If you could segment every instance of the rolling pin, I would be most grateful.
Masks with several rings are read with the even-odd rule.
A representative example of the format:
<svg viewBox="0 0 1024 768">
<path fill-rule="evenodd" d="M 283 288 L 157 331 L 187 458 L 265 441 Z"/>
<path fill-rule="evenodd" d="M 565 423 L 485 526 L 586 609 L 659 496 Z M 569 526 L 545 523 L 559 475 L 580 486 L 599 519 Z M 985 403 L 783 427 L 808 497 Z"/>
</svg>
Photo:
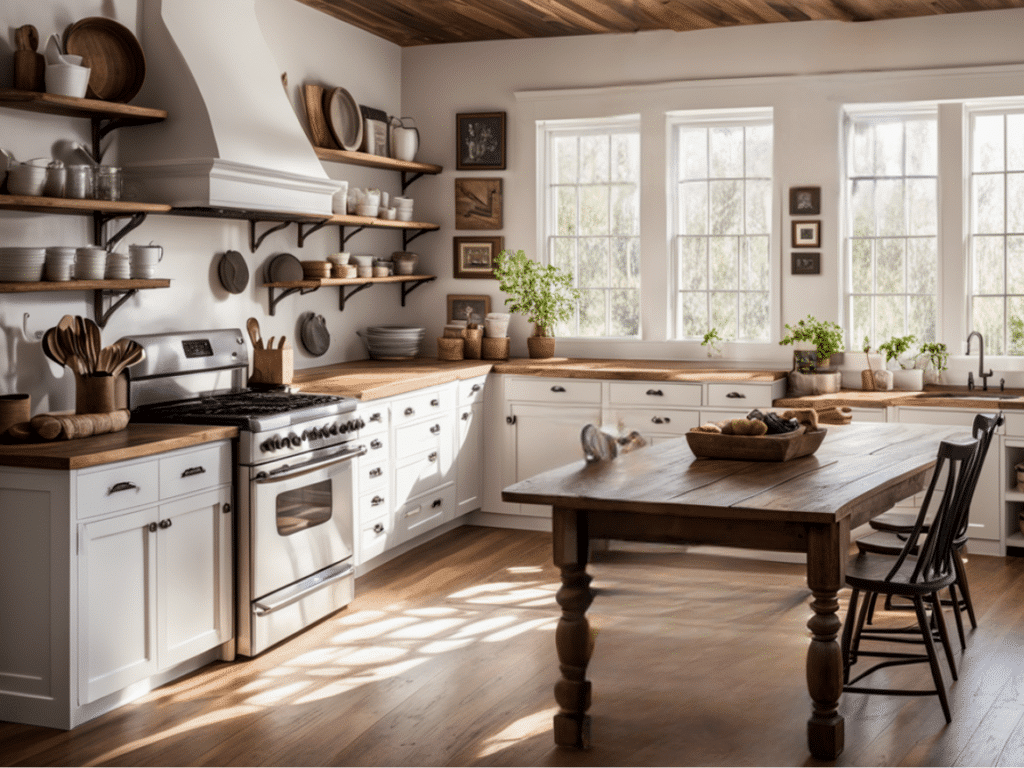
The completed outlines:
<svg viewBox="0 0 1024 768">
<path fill-rule="evenodd" d="M 32 431 L 43 440 L 74 439 L 121 431 L 127 427 L 130 417 L 130 410 L 123 409 L 106 414 L 51 415 L 41 414 L 34 417 L 30 422 Z"/>
<path fill-rule="evenodd" d="M 38 32 L 33 25 L 23 25 L 16 30 L 16 40 L 17 48 L 13 53 L 14 75 L 14 88 L 21 90 L 40 92 L 45 92 L 45 57 L 36 51 L 39 41 Z"/>
</svg>

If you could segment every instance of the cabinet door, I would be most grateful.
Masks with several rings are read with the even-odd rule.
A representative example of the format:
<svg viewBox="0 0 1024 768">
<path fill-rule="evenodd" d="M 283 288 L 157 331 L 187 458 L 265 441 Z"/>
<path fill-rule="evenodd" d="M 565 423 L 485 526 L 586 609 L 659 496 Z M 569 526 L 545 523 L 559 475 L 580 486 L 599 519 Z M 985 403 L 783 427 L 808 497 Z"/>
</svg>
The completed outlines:
<svg viewBox="0 0 1024 768">
<path fill-rule="evenodd" d="M 522 480 L 545 471 L 570 463 L 583 460 L 580 436 L 583 427 L 589 423 L 601 425 L 601 411 L 598 405 L 588 407 L 531 405 L 513 404 L 510 410 L 515 430 L 516 481 Z M 522 504 L 520 508 L 520 514 L 539 517 L 550 517 L 551 508 L 546 506 Z"/>
<path fill-rule="evenodd" d="M 79 704 L 89 703 L 147 677 L 157 671 L 156 633 L 157 629 L 156 547 L 157 531 L 157 509 L 153 507 L 133 513 L 81 525 L 79 529 Z"/>
<path fill-rule="evenodd" d="M 483 426 L 482 405 L 461 407 L 459 414 L 457 429 L 457 501 L 455 516 L 460 516 L 481 508 L 482 504 L 483 476 Z"/>
<path fill-rule="evenodd" d="M 230 485 L 215 490 L 161 505 L 157 536 L 158 634 L 158 661 L 162 670 L 226 642 L 231 636 L 232 580 L 232 522 Z"/>
</svg>

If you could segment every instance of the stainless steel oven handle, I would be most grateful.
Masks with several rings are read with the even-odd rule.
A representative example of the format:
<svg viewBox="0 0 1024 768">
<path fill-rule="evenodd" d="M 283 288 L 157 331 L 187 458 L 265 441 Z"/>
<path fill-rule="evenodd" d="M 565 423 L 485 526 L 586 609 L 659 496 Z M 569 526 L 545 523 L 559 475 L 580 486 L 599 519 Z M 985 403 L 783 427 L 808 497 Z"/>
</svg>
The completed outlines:
<svg viewBox="0 0 1024 768">
<path fill-rule="evenodd" d="M 353 566 L 345 565 L 328 574 L 316 574 L 298 585 L 292 585 L 300 588 L 275 600 L 265 598 L 252 604 L 252 611 L 256 616 L 263 617 L 297 602 L 311 594 L 348 577 L 353 573 Z"/>
<path fill-rule="evenodd" d="M 257 484 L 268 484 L 286 481 L 344 462 L 349 461 L 365 454 L 367 450 L 365 446 L 361 445 L 356 448 L 348 450 L 327 460 L 319 462 L 311 466 L 304 467 L 298 471 L 278 475 L 261 477 L 257 476 L 253 481 Z"/>
</svg>

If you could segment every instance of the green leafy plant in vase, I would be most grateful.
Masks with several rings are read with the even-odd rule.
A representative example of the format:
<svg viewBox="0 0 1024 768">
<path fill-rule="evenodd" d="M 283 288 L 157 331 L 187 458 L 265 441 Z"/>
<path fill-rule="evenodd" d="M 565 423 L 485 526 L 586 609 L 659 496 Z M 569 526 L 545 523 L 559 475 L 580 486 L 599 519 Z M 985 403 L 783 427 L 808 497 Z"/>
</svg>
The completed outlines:
<svg viewBox="0 0 1024 768">
<path fill-rule="evenodd" d="M 921 344 L 919 350 L 918 361 L 925 364 L 923 376 L 925 384 L 939 384 L 942 372 L 947 370 L 947 363 L 950 354 L 946 345 L 940 342 L 926 342 Z"/>
<path fill-rule="evenodd" d="M 819 321 L 810 314 L 793 325 L 786 324 L 785 328 L 789 333 L 780 341 L 780 345 L 797 345 L 801 343 L 814 345 L 814 361 L 809 356 L 805 357 L 805 362 L 801 365 L 800 350 L 795 350 L 794 355 L 798 370 L 805 373 L 828 367 L 831 355 L 844 350 L 843 333 L 841 326 L 829 321 Z"/>
<path fill-rule="evenodd" d="M 700 346 L 706 347 L 708 358 L 718 357 L 722 357 L 722 346 L 726 340 L 719 334 L 717 328 L 712 327 L 704 336 Z"/>
<path fill-rule="evenodd" d="M 527 256 L 523 249 L 513 252 L 504 249 L 495 259 L 494 273 L 499 282 L 499 289 L 507 295 L 504 302 L 511 311 L 524 315 L 534 325 L 535 333 L 526 340 L 531 358 L 553 357 L 555 340 L 553 334 L 556 324 L 571 319 L 576 304 L 581 296 L 580 291 L 573 287 L 573 276 L 552 265 L 543 265 Z"/>
<path fill-rule="evenodd" d="M 879 351 L 884 353 L 886 364 L 895 361 L 899 368 L 892 370 L 893 388 L 903 390 L 920 391 L 923 387 L 923 371 L 912 367 L 908 369 L 906 363 L 910 362 L 907 358 L 907 354 L 916 342 L 916 335 L 907 335 L 900 337 L 894 336 L 878 347 Z"/>
</svg>

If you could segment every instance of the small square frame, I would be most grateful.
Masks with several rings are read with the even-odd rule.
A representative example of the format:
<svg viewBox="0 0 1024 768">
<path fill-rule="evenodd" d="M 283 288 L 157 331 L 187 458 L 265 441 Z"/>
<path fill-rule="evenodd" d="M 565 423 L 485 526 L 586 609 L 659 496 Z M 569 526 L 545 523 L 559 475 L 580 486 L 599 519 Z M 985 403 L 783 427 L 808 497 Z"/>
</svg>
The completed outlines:
<svg viewBox="0 0 1024 768">
<path fill-rule="evenodd" d="M 797 216 L 820 215 L 821 187 L 790 187 L 790 215 Z"/>
<path fill-rule="evenodd" d="M 457 125 L 456 170 L 504 170 L 506 166 L 506 112 L 491 112 L 489 113 L 457 113 Z"/>
<path fill-rule="evenodd" d="M 453 237 L 453 254 L 454 260 L 453 277 L 457 279 L 466 278 L 494 279 L 494 261 L 504 248 L 504 237 Z"/>
<path fill-rule="evenodd" d="M 447 323 L 451 324 L 455 321 L 469 320 L 464 314 L 467 307 L 473 309 L 471 321 L 482 325 L 485 317 L 490 312 L 491 302 L 490 295 L 476 295 L 448 294 L 447 299 Z"/>
<path fill-rule="evenodd" d="M 820 221 L 794 220 L 792 223 L 792 247 L 797 248 L 819 248 L 821 241 Z"/>
<path fill-rule="evenodd" d="M 820 252 L 793 252 L 791 255 L 791 274 L 796 275 L 820 275 Z"/>
<path fill-rule="evenodd" d="M 499 178 L 487 178 L 468 177 L 454 179 L 455 219 L 455 230 L 498 230 L 503 228 L 503 180 Z"/>
</svg>

